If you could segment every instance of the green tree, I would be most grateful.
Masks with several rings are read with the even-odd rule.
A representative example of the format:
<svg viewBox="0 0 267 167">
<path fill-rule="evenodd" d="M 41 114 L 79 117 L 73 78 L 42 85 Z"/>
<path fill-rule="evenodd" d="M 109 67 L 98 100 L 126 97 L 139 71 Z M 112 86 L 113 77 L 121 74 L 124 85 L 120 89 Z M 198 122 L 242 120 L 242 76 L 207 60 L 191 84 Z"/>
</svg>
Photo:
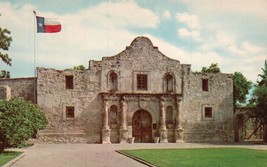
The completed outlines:
<svg viewBox="0 0 267 167">
<path fill-rule="evenodd" d="M 85 67 L 82 65 L 78 65 L 80 66 L 75 66 L 74 65 L 73 70 L 85 70 Z"/>
<path fill-rule="evenodd" d="M 246 96 L 249 92 L 249 91 L 252 87 L 252 82 L 247 80 L 247 79 L 243 74 L 239 72 L 235 72 L 233 76 L 234 95 L 234 103 L 236 107 L 240 106 L 243 102 L 243 105 L 246 101 Z"/>
<path fill-rule="evenodd" d="M 12 40 L 12 37 L 10 35 L 10 31 L 6 29 L 2 29 L 0 26 L 0 57 L 3 62 L 10 66 L 11 66 L 11 63 L 12 59 L 10 58 L 9 57 L 7 53 L 3 53 L 7 51 L 8 51 L 9 48 Z M 0 78 L 9 78 L 10 76 L 8 71 L 3 70 L 0 74 Z"/>
<path fill-rule="evenodd" d="M 0 78 L 10 78 L 10 74 L 9 71 L 3 70 L 1 70 L 0 74 Z"/>
<path fill-rule="evenodd" d="M 265 60 L 264 66 L 262 69 L 262 74 L 259 74 L 259 76 L 260 78 L 255 87 L 254 94 L 254 100 L 256 107 L 256 113 L 257 117 L 261 119 L 262 120 L 262 124 L 264 124 L 264 141 L 267 142 L 267 60 Z"/>
<path fill-rule="evenodd" d="M 202 68 L 201 72 L 204 73 L 220 73 L 221 72 L 219 66 L 218 68 L 218 64 L 216 63 L 212 63 L 208 68 L 206 67 L 202 67 Z"/>
<path fill-rule="evenodd" d="M 15 98 L 9 101 L 0 100 L 0 152 L 4 151 L 4 150 L 7 146 L 18 147 L 24 145 L 25 141 L 29 139 L 31 137 L 39 130 L 44 129 L 47 123 L 47 120 L 45 115 L 36 104 L 31 103 L 26 101 L 21 98 Z"/>
</svg>

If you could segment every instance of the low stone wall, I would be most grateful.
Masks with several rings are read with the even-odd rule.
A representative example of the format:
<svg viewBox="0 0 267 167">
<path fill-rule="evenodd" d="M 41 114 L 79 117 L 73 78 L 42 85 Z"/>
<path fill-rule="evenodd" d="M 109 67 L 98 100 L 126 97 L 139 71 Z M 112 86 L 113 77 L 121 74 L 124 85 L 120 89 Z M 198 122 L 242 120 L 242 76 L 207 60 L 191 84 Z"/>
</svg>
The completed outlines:
<svg viewBox="0 0 267 167">
<path fill-rule="evenodd" d="M 36 93 L 36 78 L 32 78 L 34 77 L 30 78 L 16 78 L 0 79 L 0 85 L 5 85 L 10 87 L 11 91 L 11 97 L 21 97 L 28 101 L 32 101 L 33 102 L 37 100 L 34 100 Z"/>
<path fill-rule="evenodd" d="M 229 142 L 233 142 L 233 137 L 227 133 L 226 132 L 222 132 L 220 133 L 184 133 L 184 142 L 187 142 L 192 143 L 190 142 L 197 143 L 212 143 L 225 142 L 225 143 Z"/>
<path fill-rule="evenodd" d="M 42 143 L 51 144 L 68 143 L 76 144 L 79 143 L 88 143 L 88 139 L 86 134 L 84 133 L 49 133 L 39 133 L 37 139 L 32 139 L 32 142 L 42 144 Z"/>
</svg>

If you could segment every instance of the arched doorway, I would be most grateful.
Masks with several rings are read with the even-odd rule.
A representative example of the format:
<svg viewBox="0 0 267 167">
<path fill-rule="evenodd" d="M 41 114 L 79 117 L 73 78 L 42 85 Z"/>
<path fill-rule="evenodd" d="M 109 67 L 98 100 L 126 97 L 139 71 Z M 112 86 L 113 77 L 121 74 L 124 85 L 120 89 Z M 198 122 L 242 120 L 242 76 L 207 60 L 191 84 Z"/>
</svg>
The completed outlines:
<svg viewBox="0 0 267 167">
<path fill-rule="evenodd" d="M 132 121 L 133 132 L 132 136 L 135 137 L 135 142 L 138 143 L 147 143 L 152 142 L 152 118 L 149 112 L 148 112 L 144 110 L 139 110 L 135 112 L 133 116 Z"/>
</svg>

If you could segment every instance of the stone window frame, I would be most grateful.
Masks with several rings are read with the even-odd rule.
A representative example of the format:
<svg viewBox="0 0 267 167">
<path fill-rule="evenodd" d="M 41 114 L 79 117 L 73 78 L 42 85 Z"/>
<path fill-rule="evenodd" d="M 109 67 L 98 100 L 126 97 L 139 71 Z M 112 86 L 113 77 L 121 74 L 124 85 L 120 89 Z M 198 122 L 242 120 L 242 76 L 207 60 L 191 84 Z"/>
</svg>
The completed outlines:
<svg viewBox="0 0 267 167">
<path fill-rule="evenodd" d="M 118 91 L 119 89 L 119 72 L 112 70 L 108 72 L 107 75 L 107 86 L 109 91 Z M 114 73 L 117 75 L 117 84 L 115 89 L 111 89 L 111 83 L 112 85 L 111 78 L 111 74 Z"/>
<path fill-rule="evenodd" d="M 70 89 L 74 89 L 74 75 L 64 75 L 65 79 L 65 89 L 72 90 Z M 70 82 L 70 77 L 71 79 L 71 85 Z"/>
<path fill-rule="evenodd" d="M 175 88 L 176 84 L 175 79 L 175 75 L 172 73 L 168 72 L 164 74 L 163 77 L 163 92 L 166 93 L 171 93 L 175 92 Z M 172 78 L 172 82 L 171 80 L 172 84 L 172 89 L 170 90 L 168 90 L 168 87 L 167 76 L 171 76 Z"/>
<path fill-rule="evenodd" d="M 209 86 L 210 83 L 209 78 L 202 78 L 201 81 L 202 91 L 207 92 L 209 92 L 210 84 Z"/>
<path fill-rule="evenodd" d="M 210 121 L 208 120 L 212 121 L 216 119 L 215 118 L 214 106 L 210 104 L 205 104 L 203 105 L 202 106 L 202 120 L 205 120 Z M 206 109 L 211 109 L 211 116 L 207 117 L 206 114 L 206 113 L 208 110 Z"/>
<path fill-rule="evenodd" d="M 134 92 L 141 93 L 148 93 L 150 91 L 151 83 L 151 75 L 149 71 L 134 71 L 133 74 L 133 88 Z M 137 88 L 137 75 L 147 75 L 147 88 L 146 90 L 140 89 Z"/>
<path fill-rule="evenodd" d="M 77 106 L 72 104 L 63 104 L 62 107 L 62 114 L 63 120 L 74 120 L 77 116 Z M 73 107 L 74 113 L 74 117 L 67 117 L 67 108 L 69 107 Z"/>
<path fill-rule="evenodd" d="M 140 90 L 147 90 L 148 88 L 148 84 L 146 83 L 148 83 L 147 79 L 148 81 L 148 78 L 146 74 L 137 74 L 137 89 Z"/>
</svg>

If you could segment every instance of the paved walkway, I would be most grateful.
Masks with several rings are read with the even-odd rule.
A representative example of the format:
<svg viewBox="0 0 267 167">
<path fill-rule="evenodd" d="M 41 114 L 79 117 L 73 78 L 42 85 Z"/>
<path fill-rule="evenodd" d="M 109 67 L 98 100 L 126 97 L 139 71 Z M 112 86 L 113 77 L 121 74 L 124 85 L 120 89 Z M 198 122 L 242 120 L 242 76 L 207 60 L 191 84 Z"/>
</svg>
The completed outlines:
<svg viewBox="0 0 267 167">
<path fill-rule="evenodd" d="M 23 150 L 21 151 L 25 151 L 21 158 L 6 165 L 3 167 L 69 167 L 116 167 L 120 166 L 135 167 L 141 167 L 146 166 L 138 162 L 120 154 L 114 151 L 116 150 L 127 149 L 141 149 L 164 148 L 200 148 L 223 147 L 239 147 L 255 149 L 267 150 L 267 145 L 223 145 L 205 144 L 183 143 L 178 144 L 172 143 L 159 143 L 139 144 L 136 143 L 132 144 L 104 144 L 106 145 L 98 144 L 37 144 L 32 147 Z"/>
</svg>

